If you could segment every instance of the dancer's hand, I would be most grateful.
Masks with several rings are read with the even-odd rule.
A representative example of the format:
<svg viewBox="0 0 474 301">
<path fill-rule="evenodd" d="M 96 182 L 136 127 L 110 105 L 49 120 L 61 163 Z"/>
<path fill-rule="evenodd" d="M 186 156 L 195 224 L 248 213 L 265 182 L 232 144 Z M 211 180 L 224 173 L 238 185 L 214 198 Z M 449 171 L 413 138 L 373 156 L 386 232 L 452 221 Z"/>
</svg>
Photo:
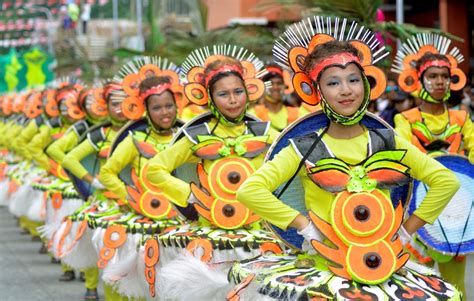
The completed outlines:
<svg viewBox="0 0 474 301">
<path fill-rule="evenodd" d="M 102 190 L 105 189 L 105 186 L 96 178 L 95 177 L 91 183 L 91 186 L 95 188 L 96 189 Z"/>
<path fill-rule="evenodd" d="M 192 192 L 191 192 L 188 198 L 187 203 L 189 204 L 200 203 L 200 202 L 195 196 Z"/>
<path fill-rule="evenodd" d="M 404 246 L 412 240 L 412 236 L 407 232 L 403 225 L 402 225 L 398 231 L 398 234 L 403 246 Z"/>
<path fill-rule="evenodd" d="M 313 255 L 318 253 L 317 252 L 312 246 L 310 241 L 315 240 L 322 242 L 324 239 L 323 235 L 316 229 L 315 225 L 311 222 L 309 222 L 307 226 L 301 230 L 297 231 L 298 234 L 303 236 L 304 237 L 304 241 L 302 245 L 302 247 L 303 251 Z"/>
</svg>

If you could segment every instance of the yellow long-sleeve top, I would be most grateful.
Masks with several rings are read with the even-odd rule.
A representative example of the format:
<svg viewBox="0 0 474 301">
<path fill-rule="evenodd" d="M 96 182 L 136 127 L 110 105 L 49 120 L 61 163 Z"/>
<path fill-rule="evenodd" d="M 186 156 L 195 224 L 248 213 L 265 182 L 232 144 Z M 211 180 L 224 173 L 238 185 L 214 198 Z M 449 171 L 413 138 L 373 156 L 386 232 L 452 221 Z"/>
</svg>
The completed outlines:
<svg viewBox="0 0 474 301">
<path fill-rule="evenodd" d="M 20 124 L 16 123 L 15 120 L 10 120 L 6 125 L 4 130 L 2 142 L 5 147 L 11 150 L 13 150 L 13 143 L 14 137 L 17 137 L 20 132 L 23 128 Z"/>
<path fill-rule="evenodd" d="M 445 109 L 442 115 L 435 115 L 423 112 L 421 114 L 425 124 L 432 133 L 437 135 L 443 133 L 447 126 L 449 122 L 448 110 Z M 468 158 L 471 164 L 474 164 L 474 134 L 473 129 L 472 122 L 468 116 L 461 130 L 461 133 L 463 137 L 463 148 L 469 152 Z M 399 135 L 408 141 L 412 141 L 412 136 L 413 136 L 410 123 L 402 114 L 397 114 L 394 119 L 395 129 L 398 135 Z"/>
<path fill-rule="evenodd" d="M 303 112 L 299 112 L 299 108 L 294 107 L 290 107 L 283 105 L 281 109 L 277 112 L 271 112 L 262 104 L 255 106 L 248 110 L 248 113 L 255 116 L 263 121 L 270 121 L 273 128 L 279 131 L 281 131 L 285 128 L 291 123 L 301 116 L 303 116 Z"/>
<path fill-rule="evenodd" d="M 24 158 L 31 161 L 32 157 L 31 155 L 28 151 L 27 145 L 38 132 L 39 134 L 39 129 L 41 125 L 42 125 L 41 120 L 35 118 L 35 119 L 30 120 L 25 128 L 21 130 L 20 134 L 19 135 L 13 142 L 15 146 L 18 153 Z"/>
<path fill-rule="evenodd" d="M 130 135 L 121 142 L 114 151 L 112 155 L 101 169 L 99 177 L 100 182 L 109 190 L 116 194 L 121 199 L 125 199 L 127 195 L 126 187 L 123 181 L 119 179 L 119 174 L 127 165 L 131 164 L 133 168 L 137 171 L 145 165 L 148 160 L 145 157 L 141 156 L 133 140 L 133 135 L 131 132 Z M 162 136 L 153 131 L 152 130 L 147 140 L 148 141 L 153 141 L 153 144 L 163 146 L 169 144 L 173 138 L 173 135 Z"/>
<path fill-rule="evenodd" d="M 32 159 L 42 168 L 46 170 L 50 170 L 51 166 L 50 165 L 48 156 L 44 152 L 44 150 L 53 140 L 51 133 L 50 134 L 50 129 L 46 124 L 40 127 L 38 132 L 32 139 L 28 144 L 27 149 L 28 153 L 30 154 Z"/>
<path fill-rule="evenodd" d="M 285 230 L 299 213 L 276 198 L 272 193 L 283 183 L 289 180 L 296 171 L 301 159 L 291 144 L 284 149 L 247 179 L 237 192 L 237 200 L 244 204 L 264 219 Z M 396 148 L 406 150 L 406 154 L 400 162 L 411 168 L 410 175 L 428 185 L 430 188 L 421 204 L 414 214 L 428 223 L 432 223 L 442 211 L 459 187 L 459 182 L 453 173 L 436 161 L 423 153 L 401 137 L 395 137 Z M 367 158 L 368 130 L 362 134 L 350 139 L 337 139 L 325 134 L 322 139 L 334 156 L 350 164 L 357 164 Z M 328 222 L 330 222 L 329 216 L 332 204 L 336 195 L 321 189 L 307 176 L 304 166 L 297 174 L 301 179 L 305 194 L 306 207 Z"/>
<path fill-rule="evenodd" d="M 80 179 L 81 179 L 88 174 L 87 169 L 81 164 L 81 160 L 85 158 L 89 155 L 95 153 L 105 150 L 110 146 L 117 133 L 118 132 L 109 127 L 104 130 L 104 135 L 105 139 L 95 144 L 90 139 L 86 139 L 70 151 L 63 159 L 61 164 L 64 168 L 69 170 L 73 174 Z M 99 168 L 104 164 L 106 160 L 106 155 L 105 158 L 99 158 Z"/>
<path fill-rule="evenodd" d="M 6 118 L 1 118 L 0 121 L 0 146 L 4 146 L 3 143 L 3 138 L 5 129 L 7 122 Z"/>
<path fill-rule="evenodd" d="M 47 155 L 56 162 L 61 163 L 68 152 L 76 146 L 79 141 L 79 136 L 73 131 L 68 131 L 65 135 L 51 144 L 46 150 Z"/>
<path fill-rule="evenodd" d="M 186 137 L 184 137 L 176 143 L 150 160 L 147 175 L 147 179 L 161 190 L 169 200 L 182 207 L 187 206 L 187 201 L 191 193 L 190 184 L 172 175 L 172 171 L 186 163 L 199 163 L 201 159 L 194 155 L 191 147 L 195 144 Z M 238 137 L 247 131 L 247 126 L 243 124 L 236 126 L 227 126 L 220 123 L 214 131 L 214 135 L 220 137 Z M 256 168 L 260 167 L 263 163 L 264 158 L 264 154 L 262 154 L 250 160 Z M 269 136 L 267 143 L 272 143 L 274 138 L 279 134 L 270 128 L 267 133 Z M 203 164 L 205 171 L 209 170 L 209 166 L 215 161 L 208 160 L 204 160 Z M 216 120 L 212 119 L 208 124 L 208 128 L 212 129 L 216 124 Z"/>
<path fill-rule="evenodd" d="M 85 133 L 89 126 L 85 120 L 77 122 L 70 127 L 63 136 L 49 145 L 45 150 L 48 156 L 59 164 L 62 162 L 66 154 L 76 146 L 79 142 L 80 137 Z"/>
</svg>

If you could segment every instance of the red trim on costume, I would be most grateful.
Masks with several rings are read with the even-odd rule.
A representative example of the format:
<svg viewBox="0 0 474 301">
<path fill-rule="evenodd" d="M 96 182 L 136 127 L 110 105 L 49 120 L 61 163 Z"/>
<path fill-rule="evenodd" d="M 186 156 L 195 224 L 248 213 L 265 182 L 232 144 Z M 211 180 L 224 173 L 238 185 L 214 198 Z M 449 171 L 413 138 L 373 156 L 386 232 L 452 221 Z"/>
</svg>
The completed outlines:
<svg viewBox="0 0 474 301">
<path fill-rule="evenodd" d="M 104 99 L 107 99 L 111 92 L 114 91 L 120 90 L 122 89 L 122 85 L 117 83 L 111 83 L 105 86 L 103 94 L 104 95 Z"/>
<path fill-rule="evenodd" d="M 425 70 L 431 67 L 447 67 L 449 70 L 451 67 L 450 63 L 443 60 L 432 60 L 427 62 L 420 67 L 419 74 L 421 76 Z"/>
<path fill-rule="evenodd" d="M 283 76 L 283 70 L 279 68 L 274 66 L 269 66 L 271 67 L 266 67 L 266 68 L 268 72 L 268 73 L 272 73 L 280 75 L 282 78 Z"/>
<path fill-rule="evenodd" d="M 356 56 L 350 53 L 343 53 L 339 54 L 336 54 L 327 58 L 324 59 L 317 64 L 315 65 L 313 69 L 309 71 L 309 75 L 312 80 L 316 81 L 318 77 L 320 72 L 327 67 L 331 65 L 340 65 L 345 66 L 350 63 L 354 63 L 354 62 L 360 65 L 360 59 Z"/>
<path fill-rule="evenodd" d="M 211 72 L 206 76 L 205 81 L 206 87 L 207 87 L 210 80 L 216 75 L 220 73 L 232 72 L 232 71 L 236 72 L 242 76 L 243 78 L 243 73 L 242 69 L 235 65 L 229 65 L 227 64 Z"/>
<path fill-rule="evenodd" d="M 163 92 L 167 90 L 171 90 L 172 85 L 169 83 L 164 83 L 166 84 L 161 84 L 153 87 L 147 90 L 142 94 L 140 95 L 140 99 L 143 101 L 145 101 L 147 97 L 151 96 L 152 95 L 159 95 L 163 93 Z"/>
</svg>

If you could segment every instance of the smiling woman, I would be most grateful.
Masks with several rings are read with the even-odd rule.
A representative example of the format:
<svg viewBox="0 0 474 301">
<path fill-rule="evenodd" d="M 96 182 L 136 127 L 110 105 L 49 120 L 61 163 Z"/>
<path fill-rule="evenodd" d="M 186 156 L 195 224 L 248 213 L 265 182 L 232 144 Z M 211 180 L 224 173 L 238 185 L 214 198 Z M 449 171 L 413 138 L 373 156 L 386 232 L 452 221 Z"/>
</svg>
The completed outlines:
<svg viewBox="0 0 474 301">
<path fill-rule="evenodd" d="M 175 123 L 177 116 L 177 106 L 174 94 L 170 89 L 171 87 L 171 83 L 167 77 L 150 77 L 141 82 L 139 89 L 141 94 L 147 96 L 144 100 L 146 105 L 147 116 L 155 130 L 165 131 L 169 131 Z M 153 94 L 148 94 L 147 91 L 151 91 L 154 87 L 159 87 L 163 87 L 161 91 L 157 91 Z"/>
<path fill-rule="evenodd" d="M 403 253 L 403 247 L 417 229 L 426 223 L 433 223 L 459 187 L 456 177 L 447 169 L 396 135 L 393 130 L 372 115 L 366 112 L 369 102 L 385 91 L 385 76 L 374 64 L 388 53 L 376 44 L 370 48 L 365 42 L 373 39 L 371 31 L 366 31 L 360 40 L 353 40 L 351 32 L 357 32 L 357 24 L 352 22 L 349 32 L 344 32 L 347 20 L 313 17 L 291 26 L 276 43 L 273 50 L 276 61 L 294 70 L 293 83 L 298 94 L 308 104 L 317 104 L 320 100 L 323 114 L 315 113 L 298 120 L 282 133 L 272 147 L 266 163 L 246 180 L 237 192 L 237 199 L 269 222 L 287 243 L 303 252 L 295 256 L 281 255 L 264 255 L 235 264 L 228 276 L 239 284 L 228 296 L 233 298 L 249 287 L 244 299 L 258 299 L 263 294 L 282 299 L 315 299 L 346 300 L 359 296 L 375 300 L 390 299 L 399 300 L 414 289 L 419 296 L 432 294 L 429 282 L 439 282 L 430 270 L 417 270 L 406 266 L 403 275 L 395 273 L 407 263 L 409 255 Z M 411 177 L 422 179 L 430 190 L 419 208 L 403 222 L 403 201 L 391 195 L 397 188 L 409 182 Z M 447 299 L 459 300 L 459 292 L 444 281 L 443 293 Z M 427 285 L 413 286 L 412 276 L 421 274 Z M 381 289 L 397 282 L 394 292 Z M 304 192 L 294 194 L 301 186 Z M 294 179 L 296 184 L 289 188 Z M 361 282 L 366 289 L 361 290 Z"/>
<path fill-rule="evenodd" d="M 276 135 L 267 122 L 260 122 L 245 114 L 248 103 L 262 96 L 265 86 L 259 78 L 264 64 L 247 50 L 234 46 L 221 45 L 194 50 L 182 65 L 188 80 L 184 91 L 189 100 L 198 105 L 208 104 L 211 113 L 202 114 L 183 126 L 178 140 L 169 148 L 151 159 L 147 165 L 146 181 L 153 187 L 162 191 L 182 214 L 191 219 L 199 217 L 197 222 L 189 222 L 158 236 L 150 237 L 146 242 L 146 246 L 159 248 L 160 259 L 147 267 L 151 274 L 155 272 L 159 290 L 157 294 L 164 299 L 193 300 L 224 299 L 227 271 L 233 261 L 240 260 L 269 251 L 281 252 L 278 239 L 268 231 L 262 229 L 260 218 L 245 206 L 236 201 L 236 192 L 240 185 L 262 164 L 266 150 Z M 197 258 L 183 256 L 185 249 Z M 148 283 L 154 288 L 154 279 Z M 188 181 L 191 174 L 196 180 Z"/>
</svg>

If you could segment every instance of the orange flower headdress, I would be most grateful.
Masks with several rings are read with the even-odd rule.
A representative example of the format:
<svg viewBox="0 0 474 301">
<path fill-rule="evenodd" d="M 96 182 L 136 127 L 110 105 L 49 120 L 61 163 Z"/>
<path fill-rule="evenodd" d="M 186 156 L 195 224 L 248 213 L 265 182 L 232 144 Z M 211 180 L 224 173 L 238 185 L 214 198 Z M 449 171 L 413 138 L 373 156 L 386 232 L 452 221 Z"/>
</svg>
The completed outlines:
<svg viewBox="0 0 474 301">
<path fill-rule="evenodd" d="M 14 98 L 13 95 L 9 94 L 10 95 L 5 95 L 3 96 L 2 109 L 3 113 L 5 116 L 9 116 L 12 114 L 13 98 Z"/>
<path fill-rule="evenodd" d="M 67 77 L 59 79 L 56 84 L 57 88 L 56 87 L 57 92 L 55 97 L 58 104 L 60 113 L 64 116 L 68 116 L 72 119 L 77 121 L 82 119 L 86 117 L 84 110 L 80 107 L 79 102 L 79 92 L 84 89 L 84 84 L 78 80 Z"/>
<path fill-rule="evenodd" d="M 245 82 L 250 101 L 256 100 L 262 96 L 264 92 L 264 84 L 259 78 L 263 76 L 266 72 L 264 68 L 263 62 L 245 48 L 233 45 L 215 45 L 211 48 L 207 46 L 193 51 L 185 60 L 182 65 L 182 71 L 186 76 L 188 82 L 185 86 L 184 92 L 187 98 L 192 102 L 199 105 L 204 105 L 208 103 L 209 97 L 207 89 L 207 85 L 212 78 L 220 73 L 234 71 L 240 74 Z M 226 65 L 214 71 L 205 78 L 204 75 L 205 68 L 211 63 L 223 57 L 224 56 L 232 57 L 241 63 L 243 69 L 235 65 Z"/>
<path fill-rule="evenodd" d="M 261 60 L 245 48 L 233 45 L 213 45 L 212 48 L 208 46 L 194 50 L 185 60 L 182 65 L 182 71 L 186 76 L 188 82 L 184 88 L 184 94 L 188 100 L 198 105 L 203 105 L 208 104 L 212 113 L 224 123 L 238 123 L 243 119 L 245 112 L 235 120 L 231 121 L 227 120 L 217 109 L 211 99 L 208 88 L 209 83 L 217 74 L 232 72 L 239 74 L 244 81 L 249 101 L 254 101 L 262 97 L 265 90 L 265 84 L 260 78 L 267 73 Z M 205 69 L 210 64 L 226 57 L 230 57 L 240 62 L 241 66 L 234 64 L 225 64 L 205 76 Z"/>
<path fill-rule="evenodd" d="M 41 98 L 41 92 L 36 91 L 32 91 L 27 97 L 24 109 L 24 113 L 27 117 L 31 119 L 35 118 L 39 116 L 43 113 L 43 106 Z"/>
<path fill-rule="evenodd" d="M 357 122 L 364 116 L 369 100 L 377 99 L 384 91 L 386 86 L 386 77 L 383 71 L 373 65 L 389 54 L 380 44 L 371 31 L 353 21 L 349 24 L 347 19 L 313 16 L 292 25 L 282 34 L 273 47 L 273 53 L 276 63 L 285 69 L 293 70 L 294 74 L 292 80 L 295 91 L 306 104 L 315 105 L 321 101 L 323 111 L 330 118 L 342 124 L 353 124 Z M 357 112 L 351 117 L 343 116 L 332 110 L 321 96 L 317 82 L 320 74 L 330 66 L 346 66 L 351 63 L 357 64 L 363 70 L 365 89 L 365 100 Z M 334 40 L 347 41 L 359 51 L 361 57 L 356 57 L 349 53 L 341 53 L 324 59 L 309 70 L 305 69 L 305 62 L 310 53 L 318 46 Z"/>
<path fill-rule="evenodd" d="M 183 88 L 179 81 L 178 68 L 177 66 L 165 58 L 157 57 L 141 57 L 123 66 L 114 80 L 118 82 L 122 82 L 123 90 L 113 91 L 112 97 L 123 98 L 122 106 L 123 114 L 128 118 L 134 120 L 140 119 L 145 112 L 145 101 L 148 96 L 155 94 L 160 94 L 166 90 L 171 90 L 179 107 L 179 102 L 183 101 Z M 141 82 L 150 77 L 169 77 L 170 83 L 158 85 L 140 94 L 139 87 Z"/>
<path fill-rule="evenodd" d="M 458 68 L 458 64 L 465 60 L 457 47 L 453 47 L 447 52 L 452 41 L 448 38 L 439 35 L 422 33 L 412 37 L 404 42 L 398 51 L 392 65 L 392 71 L 399 74 L 398 83 L 401 89 L 408 93 L 417 92 L 418 96 L 425 100 L 433 102 L 433 100 L 424 88 L 421 81 L 422 74 L 427 69 L 431 67 L 447 67 L 450 71 L 451 77 L 450 90 L 460 90 L 466 85 L 466 76 L 462 70 Z M 443 60 L 429 60 L 417 70 L 417 61 L 427 53 L 438 54 L 442 55 L 448 59 L 449 63 Z M 446 98 L 450 97 L 448 93 Z"/>
<path fill-rule="evenodd" d="M 23 113 L 24 107 L 25 107 L 26 99 L 28 95 L 26 92 L 19 92 L 21 93 L 14 94 L 12 104 L 12 112 L 16 114 L 21 113 Z"/>
<path fill-rule="evenodd" d="M 87 118 L 89 118 L 93 121 L 99 121 L 107 117 L 108 114 L 106 101 L 104 97 L 104 84 L 100 83 L 95 83 L 93 88 L 85 88 L 79 93 L 79 97 L 78 102 L 82 110 L 86 112 Z M 95 116 L 97 117 L 93 117 L 92 114 Z"/>
</svg>

